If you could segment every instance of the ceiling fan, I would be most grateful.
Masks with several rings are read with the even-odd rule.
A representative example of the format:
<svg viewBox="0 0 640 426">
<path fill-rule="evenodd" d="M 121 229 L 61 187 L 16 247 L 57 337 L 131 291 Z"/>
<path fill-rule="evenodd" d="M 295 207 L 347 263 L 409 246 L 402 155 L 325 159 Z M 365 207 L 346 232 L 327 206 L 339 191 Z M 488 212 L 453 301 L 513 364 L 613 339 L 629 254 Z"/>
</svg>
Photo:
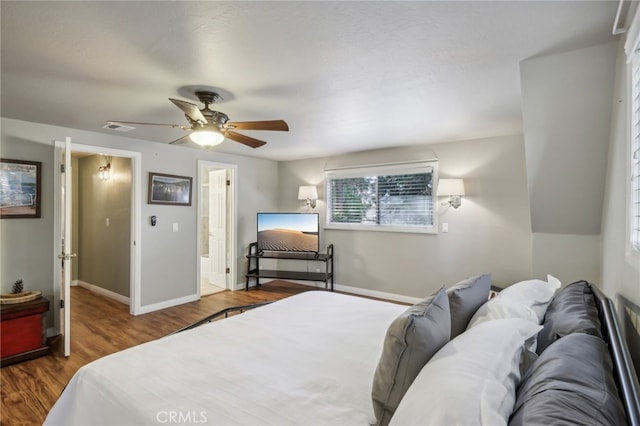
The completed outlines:
<svg viewBox="0 0 640 426">
<path fill-rule="evenodd" d="M 207 91 L 196 91 L 195 94 L 205 106 L 200 110 L 196 104 L 176 99 L 169 98 L 169 100 L 184 112 L 189 125 L 168 124 L 122 121 L 116 120 L 108 121 L 109 124 L 127 124 L 142 125 L 163 126 L 185 130 L 188 134 L 169 143 L 174 144 L 185 143 L 189 139 L 199 145 L 209 147 L 220 144 L 225 137 L 253 148 L 258 148 L 267 142 L 235 132 L 235 130 L 254 130 L 285 131 L 289 130 L 287 123 L 282 120 L 231 122 L 226 114 L 210 109 L 209 105 L 222 98 L 218 93 Z"/>
</svg>

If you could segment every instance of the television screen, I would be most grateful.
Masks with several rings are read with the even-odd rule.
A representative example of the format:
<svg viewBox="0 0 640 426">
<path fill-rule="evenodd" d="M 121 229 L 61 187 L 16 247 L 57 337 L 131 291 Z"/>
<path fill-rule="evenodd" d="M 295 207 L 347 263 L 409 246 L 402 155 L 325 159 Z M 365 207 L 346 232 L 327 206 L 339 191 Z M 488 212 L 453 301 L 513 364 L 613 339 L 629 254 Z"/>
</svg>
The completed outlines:
<svg viewBox="0 0 640 426">
<path fill-rule="evenodd" d="M 258 213 L 257 218 L 257 248 L 259 252 L 266 251 L 313 252 L 319 253 L 319 213 Z"/>
</svg>

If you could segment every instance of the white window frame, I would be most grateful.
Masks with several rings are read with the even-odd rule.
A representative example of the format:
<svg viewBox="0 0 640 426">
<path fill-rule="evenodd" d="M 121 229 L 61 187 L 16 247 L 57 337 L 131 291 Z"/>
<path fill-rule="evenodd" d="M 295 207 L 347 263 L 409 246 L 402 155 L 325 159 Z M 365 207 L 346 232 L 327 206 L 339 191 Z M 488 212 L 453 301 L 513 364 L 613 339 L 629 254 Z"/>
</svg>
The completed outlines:
<svg viewBox="0 0 640 426">
<path fill-rule="evenodd" d="M 634 158 L 634 152 L 636 157 L 640 146 L 640 95 L 640 56 L 640 8 L 636 8 L 631 24 L 628 29 L 624 46 L 627 65 L 627 79 L 629 100 L 626 105 L 629 109 L 628 118 L 628 133 L 627 170 L 629 179 L 626 184 L 625 192 L 627 200 L 627 228 L 626 259 L 637 265 L 640 261 L 640 237 L 636 230 L 640 223 L 640 206 L 636 203 L 640 202 L 640 178 L 638 171 L 634 166 L 640 159 Z"/>
<path fill-rule="evenodd" d="M 353 167 L 330 170 L 325 170 L 325 201 L 326 199 L 325 224 L 324 229 L 367 231 L 399 232 L 410 233 L 437 234 L 438 228 L 437 196 L 436 192 L 438 175 L 438 162 L 434 160 L 428 161 L 412 162 L 358 167 Z M 368 225 L 352 223 L 338 223 L 330 222 L 331 216 L 330 180 L 333 179 L 374 176 L 380 176 L 396 174 L 409 174 L 428 173 L 432 173 L 432 181 L 433 223 L 429 226 L 410 226 Z"/>
</svg>

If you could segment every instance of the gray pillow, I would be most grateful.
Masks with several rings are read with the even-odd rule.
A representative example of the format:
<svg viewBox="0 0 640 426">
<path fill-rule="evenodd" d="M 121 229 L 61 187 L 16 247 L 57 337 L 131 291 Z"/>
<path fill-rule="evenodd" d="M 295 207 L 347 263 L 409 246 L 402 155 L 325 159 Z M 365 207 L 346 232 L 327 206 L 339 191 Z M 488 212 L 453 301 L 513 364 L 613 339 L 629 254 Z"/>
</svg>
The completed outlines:
<svg viewBox="0 0 640 426">
<path fill-rule="evenodd" d="M 451 317 L 451 340 L 465 331 L 472 317 L 481 305 L 488 301 L 491 285 L 491 274 L 485 274 L 466 279 L 456 284 L 447 290 L 449 301 Z"/>
<path fill-rule="evenodd" d="M 549 346 L 536 360 L 525 375 L 518 389 L 514 409 L 509 421 L 509 426 L 543 425 L 626 425 L 624 410 L 619 398 L 616 385 L 614 380 L 612 363 L 606 344 L 600 337 L 577 332 L 559 339 Z"/>
<path fill-rule="evenodd" d="M 423 367 L 432 356 L 449 341 L 450 327 L 449 301 L 444 287 L 435 294 L 411 307 L 392 322 L 387 331 L 381 356 L 373 379 L 372 396 L 374 410 L 378 424 L 382 426 L 387 425 L 405 393 Z"/>
<path fill-rule="evenodd" d="M 550 302 L 545 314 L 543 328 L 538 334 L 537 353 L 541 354 L 547 347 L 557 340 L 573 333 L 579 332 L 602 337 L 600 320 L 593 291 L 589 283 L 585 281 L 577 281 L 561 289 Z"/>
</svg>

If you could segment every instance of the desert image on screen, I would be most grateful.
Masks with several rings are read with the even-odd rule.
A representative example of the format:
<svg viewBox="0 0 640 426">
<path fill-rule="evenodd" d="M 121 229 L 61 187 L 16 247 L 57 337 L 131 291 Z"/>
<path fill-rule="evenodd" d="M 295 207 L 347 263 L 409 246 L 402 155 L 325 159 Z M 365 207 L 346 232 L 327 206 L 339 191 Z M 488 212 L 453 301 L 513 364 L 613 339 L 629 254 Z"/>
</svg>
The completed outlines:
<svg viewBox="0 0 640 426">
<path fill-rule="evenodd" d="M 269 215 L 261 216 L 259 221 L 258 240 L 258 249 L 269 251 L 285 251 L 318 252 L 318 229 L 317 216 L 313 215 L 295 214 L 289 214 L 287 215 Z"/>
</svg>

